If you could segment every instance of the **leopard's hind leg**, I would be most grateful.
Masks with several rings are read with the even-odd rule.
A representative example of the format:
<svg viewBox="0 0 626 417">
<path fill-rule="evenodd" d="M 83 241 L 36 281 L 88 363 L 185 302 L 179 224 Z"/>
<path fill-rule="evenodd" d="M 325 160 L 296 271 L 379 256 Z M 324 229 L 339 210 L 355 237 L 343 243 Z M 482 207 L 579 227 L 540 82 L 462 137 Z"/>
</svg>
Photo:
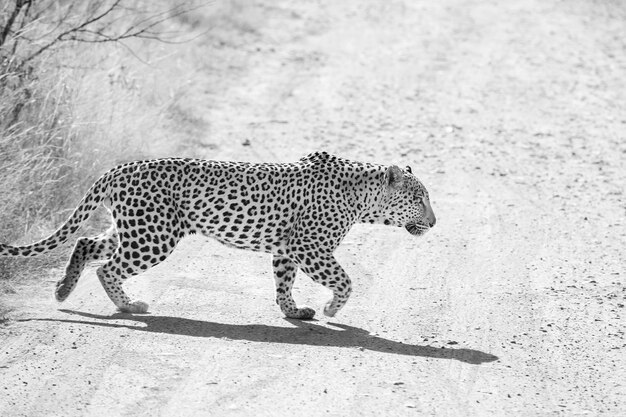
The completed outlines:
<svg viewBox="0 0 626 417">
<path fill-rule="evenodd" d="M 109 261 L 97 269 L 97 275 L 107 294 L 120 311 L 131 313 L 145 313 L 148 309 L 148 304 L 142 301 L 132 300 L 123 290 L 122 285 L 127 279 L 144 271 L 166 259 L 173 250 L 182 236 L 177 230 L 173 235 L 157 237 L 153 236 L 141 235 L 140 240 L 144 242 L 140 244 L 131 236 L 138 236 L 136 230 L 128 231 L 119 230 L 120 242 L 113 256 Z M 160 240 L 160 245 L 145 243 L 147 239 L 152 242 Z"/>
<path fill-rule="evenodd" d="M 56 299 L 60 302 L 64 301 L 74 289 L 86 264 L 89 262 L 97 260 L 106 260 L 112 257 L 118 245 L 118 239 L 115 227 L 111 226 L 106 232 L 94 237 L 81 237 L 77 241 L 69 261 L 66 267 L 65 276 L 57 282 L 55 293 Z"/>
</svg>

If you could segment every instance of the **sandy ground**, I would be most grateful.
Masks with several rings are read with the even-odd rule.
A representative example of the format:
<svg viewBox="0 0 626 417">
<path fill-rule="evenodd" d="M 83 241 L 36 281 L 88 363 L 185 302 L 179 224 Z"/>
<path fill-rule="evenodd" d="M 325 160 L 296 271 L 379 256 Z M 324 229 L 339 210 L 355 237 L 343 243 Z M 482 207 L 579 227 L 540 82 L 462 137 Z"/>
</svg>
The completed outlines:
<svg viewBox="0 0 626 417">
<path fill-rule="evenodd" d="M 275 304 L 269 256 L 229 249 L 202 238 L 186 239 L 168 261 L 128 283 L 129 292 L 152 304 L 149 315 L 116 314 L 90 268 L 69 301 L 59 306 L 53 300 L 53 280 L 22 289 L 2 300 L 15 308 L 0 330 L 0 416 L 304 415 L 363 416 L 440 415 L 623 415 L 626 410 L 625 270 L 626 98 L 626 6 L 619 1 L 326 1 L 268 1 L 248 8 L 239 24 L 216 30 L 197 48 L 216 57 L 211 67 L 193 75 L 198 88 L 187 99 L 207 125 L 195 152 L 201 158 L 290 162 L 313 150 L 325 150 L 352 159 L 411 166 L 429 188 L 438 224 L 425 238 L 416 239 L 401 230 L 369 226 L 354 227 L 336 254 L 356 285 L 350 303 L 331 321 L 320 314 L 329 293 L 300 274 L 296 285 L 296 301 L 317 308 L 319 321 L 305 322 L 284 319 Z M 220 41 L 233 31 L 240 35 L 236 44 Z"/>
</svg>

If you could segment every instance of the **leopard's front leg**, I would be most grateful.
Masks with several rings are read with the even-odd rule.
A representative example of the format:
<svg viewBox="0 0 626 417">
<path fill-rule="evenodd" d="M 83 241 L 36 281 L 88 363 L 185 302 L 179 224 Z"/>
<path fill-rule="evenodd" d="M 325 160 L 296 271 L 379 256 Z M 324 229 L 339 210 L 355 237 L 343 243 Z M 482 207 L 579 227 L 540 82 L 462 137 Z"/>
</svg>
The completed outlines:
<svg viewBox="0 0 626 417">
<path fill-rule="evenodd" d="M 316 282 L 321 284 L 333 291 L 333 298 L 325 305 L 324 314 L 332 318 L 347 302 L 352 291 L 351 280 L 337 261 L 332 254 L 322 255 L 314 252 L 309 254 L 301 254 L 297 257 L 299 260 L 299 264 L 304 273 Z"/>
<path fill-rule="evenodd" d="M 293 261 L 286 257 L 274 255 L 273 260 L 273 266 L 276 289 L 276 301 L 279 306 L 286 317 L 298 319 L 309 319 L 313 318 L 316 311 L 308 307 L 298 308 L 293 298 L 291 293 L 298 267 Z"/>
</svg>

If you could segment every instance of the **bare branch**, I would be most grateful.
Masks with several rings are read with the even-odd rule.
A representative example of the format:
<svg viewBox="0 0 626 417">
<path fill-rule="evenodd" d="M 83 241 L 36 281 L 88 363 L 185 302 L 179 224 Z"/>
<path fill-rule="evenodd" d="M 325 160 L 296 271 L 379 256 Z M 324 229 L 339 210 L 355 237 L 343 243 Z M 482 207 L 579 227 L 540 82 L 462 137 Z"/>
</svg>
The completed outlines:
<svg viewBox="0 0 626 417">
<path fill-rule="evenodd" d="M 125 39 L 132 37 L 136 37 L 155 40 L 167 43 L 161 36 L 163 32 L 156 33 L 151 31 L 151 29 L 168 20 L 185 14 L 203 7 L 203 5 L 198 5 L 198 6 L 186 8 L 182 6 L 178 6 L 160 13 L 153 15 L 148 18 L 144 19 L 141 23 L 152 21 L 150 24 L 142 28 L 137 28 L 138 25 L 131 27 L 118 38 Z M 154 20 L 156 17 L 160 17 L 156 20 Z"/>
<path fill-rule="evenodd" d="M 58 42 L 64 40 L 64 38 L 70 34 L 87 26 L 103 18 L 112 12 L 119 4 L 123 0 L 115 0 L 110 7 L 106 9 L 101 13 L 90 18 L 78 26 L 69 29 L 63 32 L 58 35 L 51 41 L 47 44 L 23 60 L 22 65 L 30 61 L 44 52 Z"/>
<path fill-rule="evenodd" d="M 71 29 L 60 35 L 61 37 L 65 34 L 70 33 L 75 30 L 81 29 L 103 18 L 109 14 L 115 9 L 116 9 L 122 0 L 115 0 L 115 1 L 110 7 L 100 14 L 95 16 L 90 19 L 89 19 L 77 27 Z"/>
<path fill-rule="evenodd" d="M 81 11 L 88 16 L 81 16 L 76 5 L 81 2 L 68 2 L 58 13 L 58 17 L 48 23 L 52 28 L 40 35 L 33 31 L 33 36 L 26 36 L 32 26 L 36 26 L 38 30 L 46 26 L 33 24 L 43 18 L 42 10 L 48 9 L 57 3 L 53 0 L 38 3 L 33 0 L 15 0 L 16 7 L 11 14 L 10 24 L 1 29 L 0 47 L 11 39 L 16 68 L 21 68 L 45 52 L 63 42 L 106 43 L 120 42 L 132 38 L 148 39 L 168 43 L 183 43 L 171 41 L 175 32 L 167 32 L 156 29 L 166 21 L 204 7 L 213 0 L 176 5 L 166 10 L 152 13 L 124 4 L 125 0 L 111 0 L 106 2 L 94 1 Z M 31 48 L 23 59 L 16 56 L 17 46 L 20 41 L 30 42 Z M 18 30 L 11 29 L 20 15 L 20 11 L 24 12 Z M 44 7 L 34 7 L 30 17 L 26 16 L 33 3 Z M 125 19 L 131 22 L 126 24 L 117 23 Z M 43 40 L 38 46 L 35 42 Z"/>
<path fill-rule="evenodd" d="M 0 46 L 4 45 L 5 42 L 15 22 L 21 11 L 24 6 L 30 6 L 31 0 L 15 0 L 15 7 L 13 11 L 10 15 L 5 26 L 0 33 Z"/>
<path fill-rule="evenodd" d="M 13 45 L 11 51 L 11 56 L 15 56 L 18 47 L 20 36 L 26 25 L 28 14 L 31 8 L 32 2 L 29 2 L 26 7 L 23 14 L 22 13 L 22 18 L 17 30 L 13 36 Z M 4 41 L 6 43 L 6 37 Z"/>
</svg>

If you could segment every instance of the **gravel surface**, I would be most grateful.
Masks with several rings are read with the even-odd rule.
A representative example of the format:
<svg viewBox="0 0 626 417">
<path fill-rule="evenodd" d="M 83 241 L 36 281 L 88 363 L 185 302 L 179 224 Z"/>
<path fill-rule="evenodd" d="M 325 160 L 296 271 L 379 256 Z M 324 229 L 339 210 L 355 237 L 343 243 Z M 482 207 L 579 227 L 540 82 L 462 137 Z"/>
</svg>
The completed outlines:
<svg viewBox="0 0 626 417">
<path fill-rule="evenodd" d="M 210 22 L 222 22 L 220 14 L 241 13 L 236 24 L 216 24 L 196 52 L 214 57 L 211 65 L 188 75 L 197 86 L 186 99 L 206 125 L 194 151 L 200 158 L 291 162 L 311 151 L 323 150 L 356 160 L 411 166 L 429 189 L 438 224 L 427 236 L 417 239 L 403 231 L 380 226 L 355 226 L 335 255 L 356 285 L 350 302 L 332 321 L 321 315 L 321 308 L 330 294 L 300 274 L 296 283 L 295 301 L 317 308 L 319 321 L 305 322 L 284 319 L 275 303 L 269 256 L 233 250 L 197 236 L 184 241 L 166 262 L 128 283 L 129 292 L 150 303 L 150 315 L 117 314 L 90 268 L 69 300 L 58 306 L 53 300 L 54 282 L 42 281 L 3 298 L 14 310 L 0 329 L 0 416 L 296 415 L 371 416 L 434 415 L 623 415 L 626 408 L 625 272 L 626 96 L 626 5 L 620 1 L 547 0 L 489 1 L 261 1 L 242 7 L 224 6 Z"/>
</svg>

